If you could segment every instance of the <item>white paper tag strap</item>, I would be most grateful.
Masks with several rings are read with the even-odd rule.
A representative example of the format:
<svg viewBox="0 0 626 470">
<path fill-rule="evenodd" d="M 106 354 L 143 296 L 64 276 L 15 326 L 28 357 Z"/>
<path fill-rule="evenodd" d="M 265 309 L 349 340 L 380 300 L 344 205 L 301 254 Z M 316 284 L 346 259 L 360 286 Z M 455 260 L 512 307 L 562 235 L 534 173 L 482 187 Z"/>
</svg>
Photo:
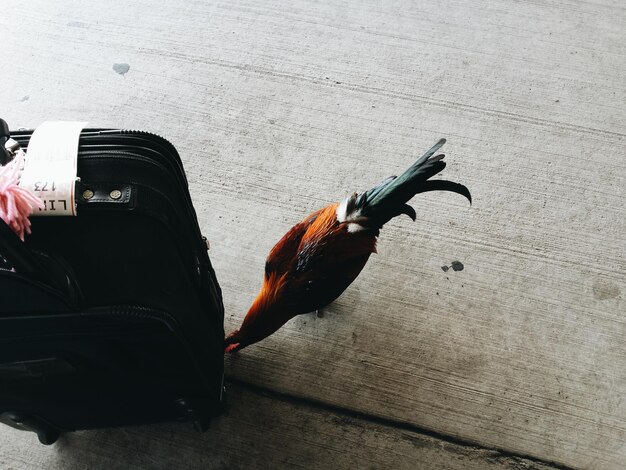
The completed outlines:
<svg viewBox="0 0 626 470">
<path fill-rule="evenodd" d="M 77 178 L 78 143 L 81 131 L 88 122 L 75 122 L 47 121 L 40 125 L 33 133 L 28 145 L 24 169 L 21 176 L 20 185 L 33 191 L 44 203 L 44 209 L 33 211 L 33 216 L 41 215 L 76 216 L 75 193 L 75 185 Z"/>
</svg>

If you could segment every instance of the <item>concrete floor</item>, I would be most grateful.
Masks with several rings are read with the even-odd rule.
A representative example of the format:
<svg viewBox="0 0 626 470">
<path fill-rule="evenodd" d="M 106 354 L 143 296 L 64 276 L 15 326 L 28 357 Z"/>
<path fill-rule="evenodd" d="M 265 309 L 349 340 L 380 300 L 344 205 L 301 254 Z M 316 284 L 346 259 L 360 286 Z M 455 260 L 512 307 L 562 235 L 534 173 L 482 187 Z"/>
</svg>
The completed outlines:
<svg viewBox="0 0 626 470">
<path fill-rule="evenodd" d="M 226 359 L 233 409 L 206 434 L 194 434 L 183 424 L 77 433 L 50 447 L 41 447 L 33 436 L 0 427 L 0 467 L 16 469 L 157 468 L 546 468 L 553 465 L 593 469 L 620 469 L 626 467 L 626 153 L 626 9 L 618 0 L 521 2 L 507 0 L 414 2 L 329 0 L 190 2 L 7 1 L 0 16 L 4 63 L 0 79 L 0 110 L 12 127 L 34 127 L 46 119 L 88 120 L 93 127 L 122 127 L 154 131 L 174 142 L 183 157 L 202 229 L 211 241 L 211 255 L 224 291 L 228 330 L 238 325 L 260 285 L 266 252 L 292 224 L 316 209 L 402 170 L 440 137 L 448 137 L 446 178 L 465 183 L 476 201 L 470 209 L 460 196 L 432 192 L 414 199 L 418 222 L 396 219 L 382 230 L 378 251 L 358 279 L 320 318 L 314 314 L 295 319 L 267 340 Z M 463 271 L 441 269 L 455 261 L 463 263 Z"/>
</svg>

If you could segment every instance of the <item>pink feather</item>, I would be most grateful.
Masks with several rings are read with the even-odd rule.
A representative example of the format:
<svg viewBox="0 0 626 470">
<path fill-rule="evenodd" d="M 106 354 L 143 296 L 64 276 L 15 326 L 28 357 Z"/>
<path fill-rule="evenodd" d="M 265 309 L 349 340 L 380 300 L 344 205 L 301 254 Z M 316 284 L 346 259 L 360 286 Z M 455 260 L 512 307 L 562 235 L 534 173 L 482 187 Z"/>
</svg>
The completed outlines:
<svg viewBox="0 0 626 470">
<path fill-rule="evenodd" d="M 25 188 L 19 186 L 19 180 L 20 170 L 23 165 L 24 153 L 21 149 L 12 161 L 3 167 L 0 167 L 0 218 L 24 241 L 25 234 L 31 234 L 31 224 L 29 218 L 35 208 L 43 209 L 44 206 L 42 200 L 31 191 Z"/>
</svg>

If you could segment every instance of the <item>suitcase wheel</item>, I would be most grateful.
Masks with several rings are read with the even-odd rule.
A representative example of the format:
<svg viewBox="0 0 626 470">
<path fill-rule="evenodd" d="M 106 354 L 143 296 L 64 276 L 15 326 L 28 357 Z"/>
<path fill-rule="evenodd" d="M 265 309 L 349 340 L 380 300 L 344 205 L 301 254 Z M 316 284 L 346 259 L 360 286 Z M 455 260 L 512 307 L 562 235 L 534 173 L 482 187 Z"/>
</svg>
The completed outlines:
<svg viewBox="0 0 626 470">
<path fill-rule="evenodd" d="M 37 433 L 38 438 L 41 444 L 48 445 L 52 445 L 57 441 L 60 436 L 60 432 L 53 430 L 49 430 L 47 431 L 41 431 Z"/>
<path fill-rule="evenodd" d="M 25 431 L 30 431 L 36 433 L 40 442 L 45 445 L 50 445 L 56 442 L 60 436 L 61 433 L 59 429 L 39 417 L 17 412 L 5 412 L 0 414 L 0 423 L 6 424 L 14 428 Z"/>
</svg>

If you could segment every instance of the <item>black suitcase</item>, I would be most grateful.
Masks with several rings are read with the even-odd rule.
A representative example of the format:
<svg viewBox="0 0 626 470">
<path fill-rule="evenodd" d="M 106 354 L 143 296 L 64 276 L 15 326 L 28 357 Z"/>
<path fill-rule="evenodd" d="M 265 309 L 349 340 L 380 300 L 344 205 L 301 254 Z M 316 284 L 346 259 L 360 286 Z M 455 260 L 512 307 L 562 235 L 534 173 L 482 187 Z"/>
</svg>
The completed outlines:
<svg viewBox="0 0 626 470">
<path fill-rule="evenodd" d="M 199 430 L 205 430 L 211 418 L 221 412 L 223 385 L 223 308 L 221 292 L 207 253 L 208 243 L 201 235 L 180 157 L 172 145 L 160 137 L 145 132 L 104 129 L 83 129 L 78 144 L 77 217 L 31 217 L 32 233 L 23 243 L 0 218 L 0 422 L 37 433 L 42 443 L 50 444 L 66 431 L 175 420 L 192 421 Z M 11 136 L 26 151 L 32 131 L 11 132 Z"/>
</svg>

